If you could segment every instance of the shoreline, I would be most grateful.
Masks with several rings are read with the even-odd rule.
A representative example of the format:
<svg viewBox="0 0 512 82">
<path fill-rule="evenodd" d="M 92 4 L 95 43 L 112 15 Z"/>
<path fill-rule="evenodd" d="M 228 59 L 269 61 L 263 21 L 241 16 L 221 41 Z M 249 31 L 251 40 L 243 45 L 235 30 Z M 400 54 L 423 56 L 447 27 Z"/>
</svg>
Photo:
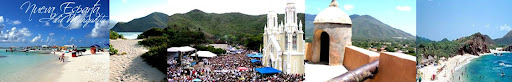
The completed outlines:
<svg viewBox="0 0 512 82">
<path fill-rule="evenodd" d="M 36 64 L 32 66 L 26 67 L 19 69 L 10 69 L 16 71 L 12 71 L 5 73 L 10 75 L 5 75 L 1 76 L 5 79 L 0 79 L 1 82 L 5 82 L 24 81 L 32 82 L 35 81 L 41 81 L 46 82 L 55 81 L 55 78 L 60 77 L 62 73 L 61 72 L 63 64 L 59 63 L 56 58 L 54 61 L 53 58 L 54 56 L 55 58 L 59 57 L 52 54 L 33 54 L 36 55 L 44 55 L 53 56 L 49 60 L 41 62 L 40 64 Z M 30 78 L 25 78 L 27 77 L 32 77 Z M 40 71 L 43 70 L 45 71 Z"/>
<path fill-rule="evenodd" d="M 448 58 L 446 61 L 441 60 L 439 61 L 439 65 L 435 66 L 432 65 L 428 65 L 422 68 L 416 70 L 424 74 L 420 77 L 422 77 L 422 81 L 431 82 L 439 82 L 437 81 L 445 82 L 458 81 L 458 80 L 454 74 L 459 73 L 457 72 L 463 71 L 462 67 L 463 68 L 473 60 L 473 59 L 482 57 L 483 56 L 487 55 L 491 55 L 495 53 L 511 53 L 507 51 L 501 51 L 491 50 L 491 53 L 487 53 L 479 54 L 479 56 L 471 55 L 472 54 L 457 55 L 453 57 Z M 435 80 L 431 80 L 431 78 L 434 73 L 436 78 Z M 442 69 L 440 69 L 444 66 L 446 66 Z"/>
</svg>

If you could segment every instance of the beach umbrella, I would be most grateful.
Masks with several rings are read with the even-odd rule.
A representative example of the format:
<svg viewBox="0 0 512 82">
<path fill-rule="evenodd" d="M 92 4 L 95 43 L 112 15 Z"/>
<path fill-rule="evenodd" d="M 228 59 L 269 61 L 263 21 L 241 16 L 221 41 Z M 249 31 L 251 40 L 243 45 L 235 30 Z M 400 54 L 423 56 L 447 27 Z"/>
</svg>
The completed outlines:
<svg viewBox="0 0 512 82">
<path fill-rule="evenodd" d="M 262 68 L 255 68 L 256 71 L 262 74 L 272 74 L 278 73 L 282 72 L 274 68 L 270 67 L 264 67 Z"/>
<path fill-rule="evenodd" d="M 261 61 L 256 59 L 252 59 L 251 62 L 255 63 L 256 62 L 261 62 Z"/>
<path fill-rule="evenodd" d="M 194 79 L 191 81 L 199 82 L 203 80 L 200 79 Z"/>
<path fill-rule="evenodd" d="M 248 68 L 244 67 L 238 67 L 237 69 L 241 71 L 246 70 L 248 70 Z"/>
<path fill-rule="evenodd" d="M 99 47 L 101 47 L 97 44 L 94 44 L 94 46 Z"/>
</svg>

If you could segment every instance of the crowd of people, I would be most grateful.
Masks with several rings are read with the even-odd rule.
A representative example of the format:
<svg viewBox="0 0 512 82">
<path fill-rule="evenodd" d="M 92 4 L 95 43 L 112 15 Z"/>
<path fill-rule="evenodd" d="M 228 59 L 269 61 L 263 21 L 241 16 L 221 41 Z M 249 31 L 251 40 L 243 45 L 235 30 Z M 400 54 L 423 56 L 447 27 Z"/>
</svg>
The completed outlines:
<svg viewBox="0 0 512 82">
<path fill-rule="evenodd" d="M 193 66 L 181 65 L 176 62 L 178 61 L 172 61 L 170 65 L 167 70 L 167 78 L 169 82 L 176 82 L 197 81 L 216 82 L 220 81 L 222 82 L 226 81 L 230 82 L 237 81 L 241 81 L 245 82 L 248 81 L 253 82 L 270 81 L 274 81 L 299 82 L 304 80 L 304 74 L 286 74 L 282 73 L 272 74 L 261 74 L 254 70 L 256 68 L 263 67 L 257 63 L 253 63 L 249 60 L 258 58 L 250 58 L 242 54 L 233 54 L 231 55 L 219 56 L 207 59 L 201 60 L 203 61 L 195 60 L 189 62 L 201 62 Z M 190 57 L 186 57 L 185 60 L 190 60 Z M 246 69 L 239 69 L 244 68 Z"/>
</svg>

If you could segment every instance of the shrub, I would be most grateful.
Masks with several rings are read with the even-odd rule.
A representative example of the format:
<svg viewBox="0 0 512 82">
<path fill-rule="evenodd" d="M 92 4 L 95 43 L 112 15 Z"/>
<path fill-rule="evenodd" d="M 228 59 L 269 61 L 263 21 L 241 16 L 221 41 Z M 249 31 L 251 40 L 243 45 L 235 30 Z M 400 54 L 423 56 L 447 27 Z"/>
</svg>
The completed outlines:
<svg viewBox="0 0 512 82">
<path fill-rule="evenodd" d="M 198 46 L 194 46 L 197 50 L 204 51 L 209 51 L 216 54 L 223 54 L 227 52 L 223 49 L 219 48 L 215 48 L 212 46 L 204 46 L 200 45 Z"/>
<path fill-rule="evenodd" d="M 124 39 L 124 36 L 119 34 L 118 33 L 114 31 L 110 31 L 109 35 L 110 33 L 109 38 L 110 39 Z"/>
<path fill-rule="evenodd" d="M 113 45 L 108 46 L 110 47 L 109 50 L 109 54 L 112 55 L 119 53 L 117 52 L 119 51 L 114 48 L 113 49 Z"/>
<path fill-rule="evenodd" d="M 146 31 L 139 35 L 138 36 L 138 37 L 136 38 L 141 39 L 157 36 L 163 36 L 164 32 L 162 29 L 158 28 L 153 28 L 151 29 L 150 29 Z"/>
<path fill-rule="evenodd" d="M 168 39 L 165 37 L 150 37 L 152 38 L 148 38 L 144 40 L 138 42 L 139 44 L 147 47 L 153 47 L 157 46 L 164 45 L 168 42 Z"/>
<path fill-rule="evenodd" d="M 160 46 L 152 47 L 149 51 L 145 53 L 141 56 L 146 63 L 156 68 L 162 72 L 164 73 L 166 72 L 166 68 L 169 66 L 166 62 L 168 56 L 167 55 L 167 46 L 164 45 Z"/>
</svg>

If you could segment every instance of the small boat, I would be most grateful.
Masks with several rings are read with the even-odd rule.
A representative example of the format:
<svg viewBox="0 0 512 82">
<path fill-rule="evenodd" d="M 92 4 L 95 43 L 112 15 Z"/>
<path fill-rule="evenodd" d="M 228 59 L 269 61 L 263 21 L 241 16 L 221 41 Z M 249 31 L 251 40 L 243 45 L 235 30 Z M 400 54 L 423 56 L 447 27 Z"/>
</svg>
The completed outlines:
<svg viewBox="0 0 512 82">
<path fill-rule="evenodd" d="M 38 50 L 38 53 L 41 54 L 49 54 L 53 51 L 49 50 Z"/>
<path fill-rule="evenodd" d="M 30 50 L 24 49 L 20 50 L 16 50 L 13 52 L 28 52 Z"/>
</svg>

